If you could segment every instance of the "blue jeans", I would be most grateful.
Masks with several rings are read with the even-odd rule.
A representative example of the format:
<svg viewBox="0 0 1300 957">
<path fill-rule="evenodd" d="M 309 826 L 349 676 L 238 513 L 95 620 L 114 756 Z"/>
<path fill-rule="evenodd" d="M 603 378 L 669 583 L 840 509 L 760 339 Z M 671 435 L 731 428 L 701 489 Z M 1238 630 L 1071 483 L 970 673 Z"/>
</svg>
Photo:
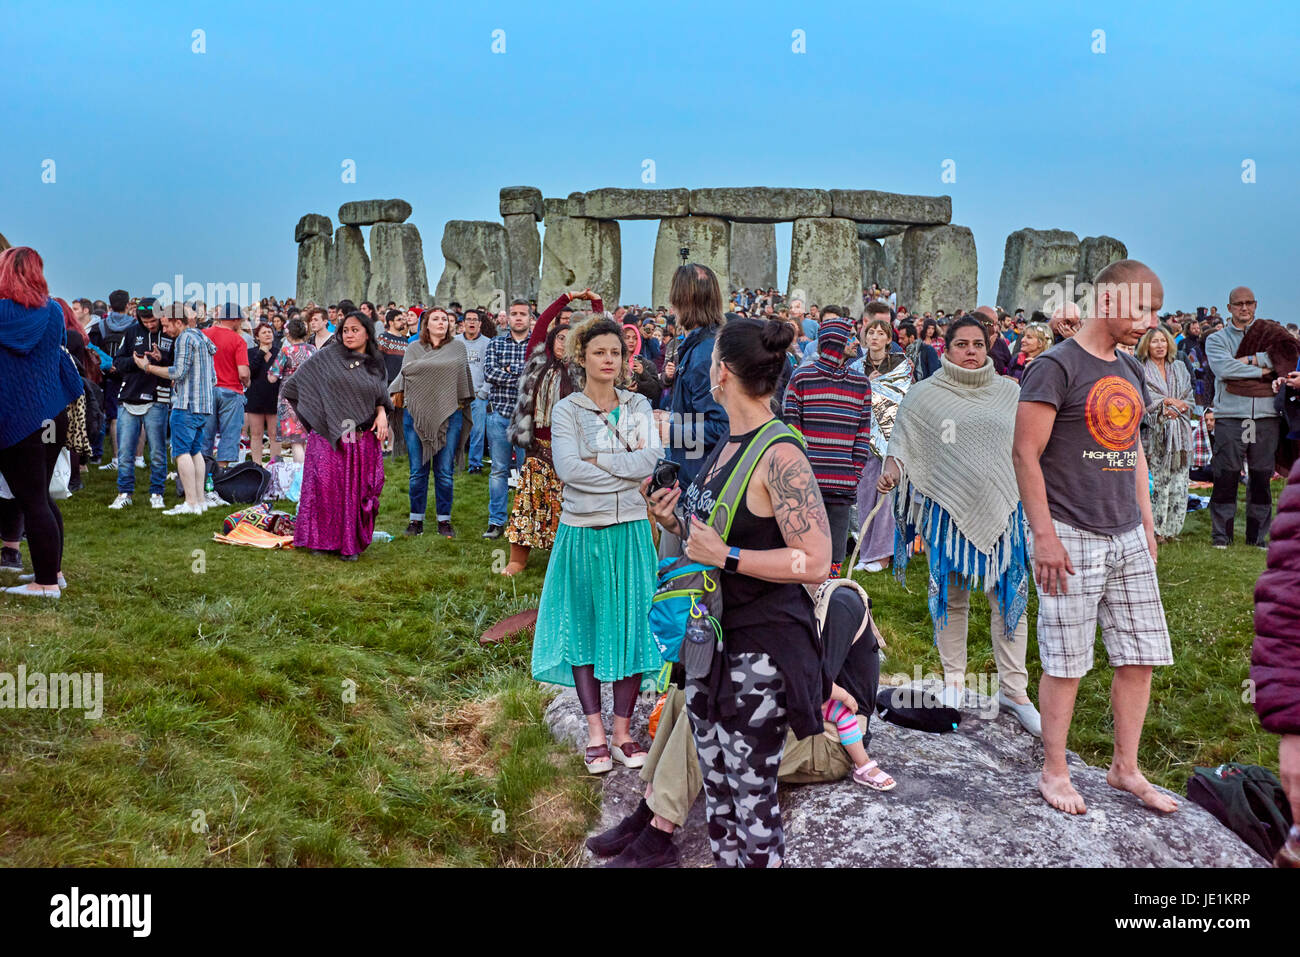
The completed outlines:
<svg viewBox="0 0 1300 957">
<path fill-rule="evenodd" d="M 427 509 L 428 483 L 431 466 L 435 480 L 435 493 L 436 515 L 439 521 L 450 520 L 453 501 L 453 466 L 455 453 L 462 428 L 462 417 L 459 410 L 449 418 L 445 446 L 428 462 L 423 461 L 422 444 L 416 432 L 410 411 L 403 409 L 403 428 L 410 469 L 409 493 L 410 509 L 410 520 L 423 521 Z"/>
<path fill-rule="evenodd" d="M 214 413 L 208 420 L 203 439 L 205 452 L 211 451 L 218 463 L 234 463 L 239 459 L 240 439 L 244 424 L 244 416 L 246 399 L 243 393 L 215 386 L 212 394 Z M 214 445 L 218 430 L 220 434 L 220 447 L 214 450 Z"/>
<path fill-rule="evenodd" d="M 487 415 L 486 434 L 491 462 L 491 470 L 489 480 L 489 525 L 504 526 L 508 517 L 509 473 L 512 468 L 522 468 L 527 452 L 521 447 L 511 445 L 508 436 L 509 416 L 493 412 Z"/>
<path fill-rule="evenodd" d="M 120 493 L 133 494 L 135 486 L 134 462 L 137 443 L 142 429 L 145 434 L 150 456 L 150 494 L 164 494 L 167 468 L 166 431 L 170 405 L 154 402 L 145 414 L 140 416 L 133 415 L 124 407 L 119 407 L 117 426 L 118 456 L 117 485 Z"/>
<path fill-rule="evenodd" d="M 475 398 L 472 402 L 471 412 L 472 420 L 467 455 L 467 465 L 471 468 L 482 468 L 488 403 L 487 399 Z"/>
</svg>

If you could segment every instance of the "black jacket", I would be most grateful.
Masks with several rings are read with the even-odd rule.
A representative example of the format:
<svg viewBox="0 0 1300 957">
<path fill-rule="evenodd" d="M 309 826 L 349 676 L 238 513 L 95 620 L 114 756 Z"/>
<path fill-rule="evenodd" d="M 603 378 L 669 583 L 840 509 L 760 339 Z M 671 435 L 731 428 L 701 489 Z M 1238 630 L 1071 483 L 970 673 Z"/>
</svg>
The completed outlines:
<svg viewBox="0 0 1300 957">
<path fill-rule="evenodd" d="M 148 331 L 140 321 L 127 330 L 115 355 L 112 368 L 122 381 L 117 401 L 124 403 L 171 402 L 171 381 L 148 373 L 138 368 L 133 359 L 135 354 L 149 354 L 156 347 L 161 355 L 161 359 L 149 358 L 150 364 L 165 367 L 172 365 L 174 339 L 164 335 L 160 328 L 152 332 Z"/>
</svg>

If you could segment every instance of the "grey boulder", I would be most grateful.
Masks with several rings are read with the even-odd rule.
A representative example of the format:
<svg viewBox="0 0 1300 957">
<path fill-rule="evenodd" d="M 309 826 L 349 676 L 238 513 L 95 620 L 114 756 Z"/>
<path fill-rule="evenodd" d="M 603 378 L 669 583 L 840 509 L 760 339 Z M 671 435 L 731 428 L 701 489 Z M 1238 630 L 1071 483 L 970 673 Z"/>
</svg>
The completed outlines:
<svg viewBox="0 0 1300 957">
<path fill-rule="evenodd" d="M 685 189 L 646 189 L 602 188 L 585 192 L 574 192 L 569 195 L 567 212 L 569 216 L 602 219 L 619 219 L 638 220 L 685 216 L 689 211 L 689 191 Z"/>
<path fill-rule="evenodd" d="M 338 217 L 341 224 L 361 226 L 384 222 L 400 223 L 409 218 L 412 212 L 412 206 L 407 202 L 399 198 L 389 200 L 374 200 L 356 201 L 343 204 L 339 210 Z"/>
<path fill-rule="evenodd" d="M 911 225 L 941 225 L 951 222 L 951 196 L 932 197 L 892 193 L 873 190 L 851 190 L 831 189 L 832 216 L 870 223 L 899 223 Z"/>
<path fill-rule="evenodd" d="M 744 187 L 740 188 L 711 188 L 690 190 L 690 214 L 695 215 L 707 215 L 740 222 L 773 223 L 811 217 L 827 217 L 831 215 L 831 196 L 826 190 L 799 188 Z"/>
</svg>

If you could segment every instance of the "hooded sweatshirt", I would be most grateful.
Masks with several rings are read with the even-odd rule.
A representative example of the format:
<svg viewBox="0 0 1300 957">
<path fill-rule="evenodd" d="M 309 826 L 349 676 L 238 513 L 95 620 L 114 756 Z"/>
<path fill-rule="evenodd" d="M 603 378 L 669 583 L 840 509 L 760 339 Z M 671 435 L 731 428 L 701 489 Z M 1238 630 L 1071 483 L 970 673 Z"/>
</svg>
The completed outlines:
<svg viewBox="0 0 1300 957">
<path fill-rule="evenodd" d="M 89 333 L 90 341 L 110 356 L 116 356 L 128 332 L 138 321 L 133 315 L 110 312 L 93 326 Z"/>
<path fill-rule="evenodd" d="M 783 419 L 787 424 L 800 430 L 805 437 L 807 454 L 824 499 L 844 501 L 854 499 L 862 470 L 870 453 L 871 390 L 869 380 L 860 372 L 849 369 L 845 362 L 845 347 L 852 328 L 849 319 L 832 315 L 822 322 L 818 336 L 819 354 L 816 360 L 795 370 L 786 389 Z"/>
<path fill-rule="evenodd" d="M 171 393 L 171 380 L 153 375 L 140 369 L 134 362 L 134 354 L 150 354 L 155 347 L 159 350 L 160 359 L 149 358 L 152 364 L 164 367 L 171 367 L 174 339 L 163 334 L 160 327 L 151 332 L 138 319 L 122 339 L 122 343 L 114 358 L 112 367 L 122 379 L 118 402 L 129 405 L 146 405 L 155 401 L 169 404 Z"/>
<path fill-rule="evenodd" d="M 37 308 L 24 307 L 9 299 L 0 299 L 0 449 L 9 448 L 42 427 L 43 423 L 58 416 L 83 393 L 83 384 L 71 358 L 62 347 L 66 334 L 62 309 L 52 299 Z"/>
</svg>

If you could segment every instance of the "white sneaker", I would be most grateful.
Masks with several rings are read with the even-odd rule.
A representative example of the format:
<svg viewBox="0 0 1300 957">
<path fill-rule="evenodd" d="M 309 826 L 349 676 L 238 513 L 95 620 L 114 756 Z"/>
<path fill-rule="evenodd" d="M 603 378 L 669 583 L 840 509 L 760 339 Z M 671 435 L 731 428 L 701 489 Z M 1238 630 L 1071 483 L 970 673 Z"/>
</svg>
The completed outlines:
<svg viewBox="0 0 1300 957">
<path fill-rule="evenodd" d="M 205 496 L 205 506 L 212 507 L 225 506 L 229 504 L 214 491 L 208 491 Z"/>
<path fill-rule="evenodd" d="M 146 465 L 145 461 L 142 456 L 137 456 L 134 461 L 134 467 L 137 469 L 143 469 Z"/>
<path fill-rule="evenodd" d="M 118 510 L 133 505 L 133 499 L 131 495 L 126 493 L 119 493 L 113 501 L 108 507 L 114 510 Z"/>
<path fill-rule="evenodd" d="M 165 506 L 164 497 L 160 494 L 150 494 L 150 507 L 153 509 L 163 509 Z"/>
<path fill-rule="evenodd" d="M 885 566 L 882 562 L 874 561 L 867 564 L 864 568 L 864 570 L 870 573 L 875 573 L 884 570 Z"/>
<path fill-rule="evenodd" d="M 165 510 L 162 514 L 170 516 L 177 515 L 184 515 L 201 514 L 201 510 L 197 511 L 193 510 L 186 502 L 182 502 L 170 509 Z"/>
<path fill-rule="evenodd" d="M 860 560 L 853 568 L 854 571 L 868 571 L 868 563 L 864 560 Z"/>
<path fill-rule="evenodd" d="M 118 466 L 116 458 L 113 458 L 109 463 L 99 465 L 99 470 L 110 470 L 117 471 Z"/>
<path fill-rule="evenodd" d="M 516 470 L 512 470 L 508 482 L 508 488 L 517 489 L 519 484 L 519 472 Z"/>
</svg>

